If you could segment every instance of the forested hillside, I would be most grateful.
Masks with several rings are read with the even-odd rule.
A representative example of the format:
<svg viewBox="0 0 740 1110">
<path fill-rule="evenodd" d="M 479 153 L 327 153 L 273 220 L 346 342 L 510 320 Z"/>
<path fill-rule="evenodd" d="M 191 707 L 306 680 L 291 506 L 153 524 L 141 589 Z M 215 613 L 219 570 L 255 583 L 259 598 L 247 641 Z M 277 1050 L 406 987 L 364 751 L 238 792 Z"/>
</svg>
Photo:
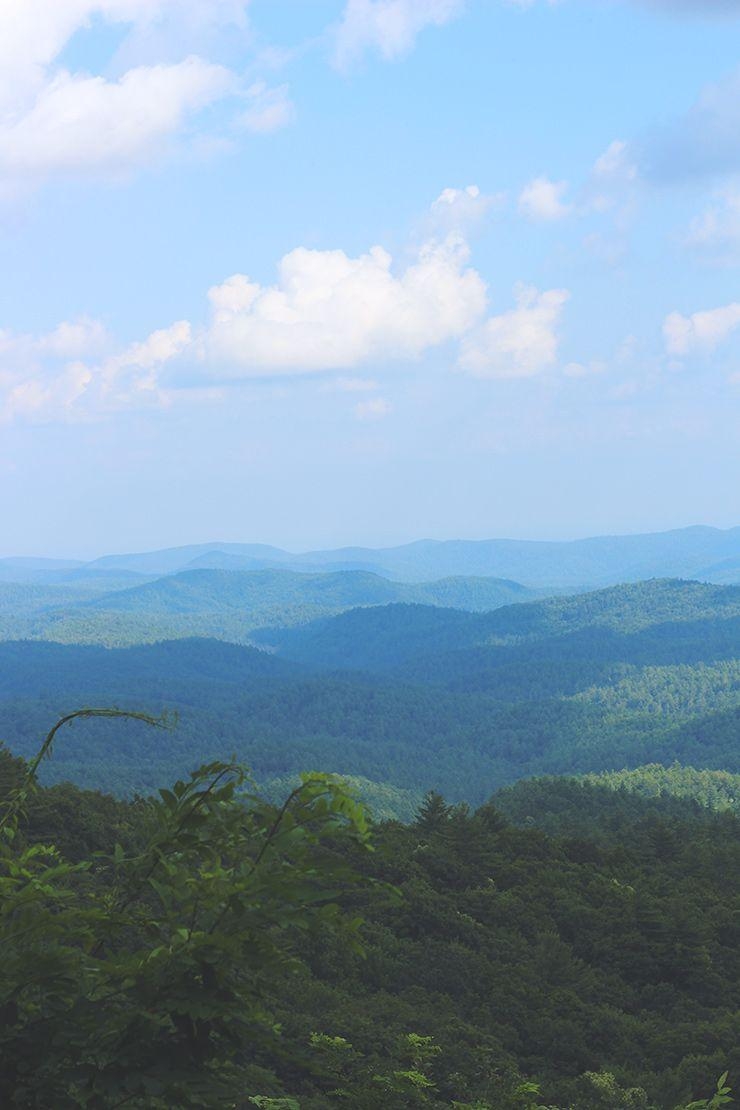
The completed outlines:
<svg viewBox="0 0 740 1110">
<path fill-rule="evenodd" d="M 667 579 L 620 586 L 596 592 L 533 602 L 517 608 L 507 606 L 490 613 L 467 615 L 453 612 L 429 613 L 423 607 L 395 606 L 350 611 L 332 620 L 323 620 L 302 628 L 266 633 L 257 639 L 269 643 L 285 656 L 328 668 L 389 669 L 411 661 L 417 674 L 437 666 L 442 674 L 448 666 L 465 673 L 467 666 L 457 666 L 458 652 L 484 648 L 519 649 L 519 659 L 529 650 L 538 659 L 560 654 L 589 656 L 592 646 L 595 658 L 633 658 L 662 651 L 673 658 L 685 654 L 732 652 L 740 643 L 740 586 L 711 586 L 696 582 Z"/>
<path fill-rule="evenodd" d="M 740 589 L 657 581 L 580 596 L 513 605 L 485 614 L 414 605 L 391 605 L 357 609 L 299 630 L 271 630 L 264 635 L 278 654 L 214 640 L 181 640 L 122 649 L 24 642 L 0 644 L 0 735 L 14 751 L 28 755 L 45 720 L 78 705 L 109 704 L 179 715 L 171 730 L 153 736 L 134 724 L 114 734 L 104 721 L 80 726 L 74 743 L 49 764 L 45 774 L 121 793 L 150 790 L 201 761 L 233 752 L 248 763 L 261 783 L 282 782 L 308 766 L 362 778 L 365 795 L 384 813 L 407 815 L 425 789 L 439 789 L 451 799 L 480 804 L 498 788 L 527 776 L 614 771 L 657 762 L 740 773 Z"/>
<path fill-rule="evenodd" d="M 410 824 L 380 823 L 370 828 L 339 783 L 308 777 L 282 806 L 238 793 L 238 769 L 215 765 L 150 802 L 124 803 L 66 785 L 29 792 L 20 810 L 12 792 L 23 786 L 24 766 L 0 751 L 0 820 L 16 834 L 0 840 L 0 889 L 8 912 L 0 917 L 3 969 L 0 979 L 0 1098 L 10 1106 L 130 1105 L 149 1108 L 255 1105 L 293 1110 L 404 1110 L 415 1107 L 445 1110 L 685 1110 L 693 1098 L 711 1099 L 721 1073 L 740 1074 L 740 826 L 735 816 L 689 804 L 679 813 L 675 798 L 648 798 L 608 786 L 564 781 L 537 784 L 537 812 L 579 810 L 580 830 L 518 828 L 503 815 L 504 794 L 474 811 L 430 794 Z M 46 855 L 40 844 L 56 844 L 58 854 Z M 56 740 L 64 747 L 75 742 L 69 732 Z"/>
<path fill-rule="evenodd" d="M 537 597 L 537 591 L 529 590 L 515 582 L 488 578 L 452 578 L 420 584 L 397 583 L 370 572 L 352 571 L 323 574 L 294 573 L 286 570 L 235 571 L 231 570 L 192 570 L 151 580 L 137 574 L 132 586 L 131 575 L 102 569 L 94 572 L 80 572 L 63 585 L 0 583 L 0 636 L 5 639 L 21 638 L 70 643 L 97 643 L 107 646 L 126 646 L 183 637 L 206 636 L 244 644 L 252 641 L 255 631 L 273 626 L 290 627 L 360 606 L 376 606 L 399 602 L 412 602 L 477 611 L 486 611 Z"/>
</svg>

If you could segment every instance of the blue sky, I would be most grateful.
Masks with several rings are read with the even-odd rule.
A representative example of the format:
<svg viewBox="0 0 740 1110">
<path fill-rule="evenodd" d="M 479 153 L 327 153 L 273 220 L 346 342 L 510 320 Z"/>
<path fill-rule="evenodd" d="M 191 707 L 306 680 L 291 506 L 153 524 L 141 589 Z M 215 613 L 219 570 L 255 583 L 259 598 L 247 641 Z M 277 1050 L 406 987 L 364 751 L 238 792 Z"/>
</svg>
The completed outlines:
<svg viewBox="0 0 740 1110">
<path fill-rule="evenodd" d="M 0 11 L 0 251 L 0 554 L 91 555 L 211 539 L 271 542 L 294 548 L 402 542 L 421 537 L 565 537 L 740 521 L 740 10 L 737 0 L 348 0 L 7 0 Z"/>
</svg>

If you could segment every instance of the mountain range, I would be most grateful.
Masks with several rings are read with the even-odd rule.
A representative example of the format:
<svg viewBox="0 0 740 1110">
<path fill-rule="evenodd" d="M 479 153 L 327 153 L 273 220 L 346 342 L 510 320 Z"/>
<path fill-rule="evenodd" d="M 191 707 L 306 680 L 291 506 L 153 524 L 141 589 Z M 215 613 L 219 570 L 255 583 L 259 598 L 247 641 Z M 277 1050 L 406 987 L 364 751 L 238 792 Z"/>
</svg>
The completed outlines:
<svg viewBox="0 0 740 1110">
<path fill-rule="evenodd" d="M 0 642 L 0 736 L 17 753 L 30 756 L 56 717 L 80 706 L 103 705 L 178 715 L 177 726 L 165 731 L 114 722 L 84 722 L 60 739 L 44 774 L 122 793 L 151 790 L 205 761 L 236 753 L 263 784 L 288 783 L 298 771 L 318 767 L 350 776 L 383 812 L 408 816 L 426 789 L 438 789 L 451 799 L 480 803 L 501 787 L 532 775 L 601 772 L 677 760 L 684 765 L 740 773 L 740 589 L 673 580 L 656 580 L 584 594 L 522 602 L 481 613 L 404 602 L 362 607 L 294 626 L 265 628 L 255 635 L 269 651 L 216 639 L 180 639 L 115 649 L 70 643 Z"/>
<path fill-rule="evenodd" d="M 293 553 L 265 544 L 205 543 L 143 553 L 107 555 L 89 562 L 13 558 L 0 560 L 0 580 L 68 583 L 109 579 L 118 582 L 125 575 L 162 576 L 195 569 L 252 571 L 281 568 L 303 573 L 365 571 L 401 582 L 414 583 L 458 576 L 494 577 L 512 580 L 532 589 L 590 589 L 654 577 L 683 577 L 718 583 L 740 582 L 740 528 L 722 529 L 697 526 L 677 530 L 645 534 L 605 536 L 570 541 L 480 540 L 422 540 L 400 546 L 376 549 L 356 547 Z"/>
<path fill-rule="evenodd" d="M 354 608 L 404 602 L 477 611 L 487 611 L 537 598 L 542 591 L 528 589 L 515 582 L 493 578 L 452 578 L 426 583 L 398 583 L 366 571 L 348 571 L 313 574 L 285 570 L 235 571 L 196 569 L 150 579 L 143 577 L 132 586 L 127 578 L 113 585 L 110 580 L 56 584 L 47 582 L 13 583 L 0 581 L 0 639 L 41 639 L 67 643 L 97 643 L 109 646 L 123 646 L 186 637 L 207 636 L 239 643 L 251 642 L 256 631 L 272 627 L 288 628 Z"/>
</svg>

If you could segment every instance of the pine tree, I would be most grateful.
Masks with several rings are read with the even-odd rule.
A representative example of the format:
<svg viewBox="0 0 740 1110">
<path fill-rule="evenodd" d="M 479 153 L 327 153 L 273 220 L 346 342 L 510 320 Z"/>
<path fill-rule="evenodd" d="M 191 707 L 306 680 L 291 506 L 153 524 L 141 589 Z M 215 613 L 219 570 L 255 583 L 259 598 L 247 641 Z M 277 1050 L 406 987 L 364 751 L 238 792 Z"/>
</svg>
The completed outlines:
<svg viewBox="0 0 740 1110">
<path fill-rule="evenodd" d="M 443 796 L 437 792 L 432 790 L 427 793 L 415 816 L 415 822 L 416 826 L 426 832 L 438 832 L 448 823 L 453 807 L 445 803 Z"/>
</svg>

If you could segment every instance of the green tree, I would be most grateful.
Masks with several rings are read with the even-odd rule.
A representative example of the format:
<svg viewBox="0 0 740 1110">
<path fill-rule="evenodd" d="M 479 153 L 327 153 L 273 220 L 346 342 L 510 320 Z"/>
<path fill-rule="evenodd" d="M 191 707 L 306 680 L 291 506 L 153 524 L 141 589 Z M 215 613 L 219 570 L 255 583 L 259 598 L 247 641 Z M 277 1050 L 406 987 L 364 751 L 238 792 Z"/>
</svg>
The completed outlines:
<svg viewBox="0 0 740 1110">
<path fill-rule="evenodd" d="M 36 768 L 50 749 L 55 728 L 25 778 L 6 801 L 0 829 L 0 1106 L 17 1107 L 151 1108 L 237 1106 L 250 1094 L 281 1095 L 280 1086 L 262 1061 L 278 1036 L 268 1007 L 275 982 L 288 976 L 295 965 L 293 942 L 297 933 L 316 929 L 340 934 L 356 945 L 359 920 L 341 912 L 336 899 L 356 878 L 333 847 L 348 839 L 364 847 L 369 837 L 364 811 L 336 777 L 307 774 L 279 808 L 249 792 L 245 770 L 236 764 L 214 763 L 203 767 L 146 806 L 147 839 L 140 851 L 130 855 L 121 847 L 78 863 L 68 863 L 54 846 L 24 842 L 21 813 L 34 789 Z"/>
<path fill-rule="evenodd" d="M 448 821 L 453 807 L 445 803 L 443 796 L 435 791 L 428 791 L 415 817 L 415 823 L 417 827 L 425 832 L 437 832 L 444 828 Z"/>
</svg>

